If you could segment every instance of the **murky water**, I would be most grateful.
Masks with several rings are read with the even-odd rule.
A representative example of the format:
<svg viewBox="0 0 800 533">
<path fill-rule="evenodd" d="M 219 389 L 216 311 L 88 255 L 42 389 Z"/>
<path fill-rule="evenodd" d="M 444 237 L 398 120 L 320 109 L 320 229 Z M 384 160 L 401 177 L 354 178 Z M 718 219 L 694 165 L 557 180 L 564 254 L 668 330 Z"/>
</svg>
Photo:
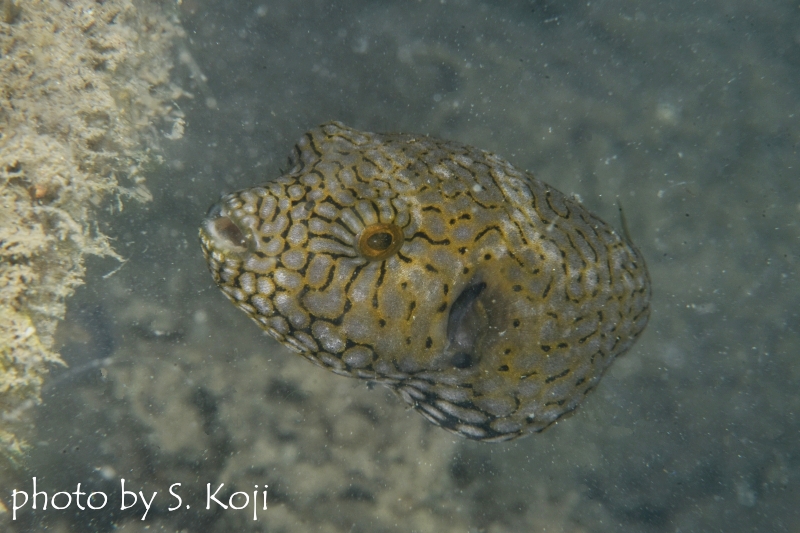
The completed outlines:
<svg viewBox="0 0 800 533">
<path fill-rule="evenodd" d="M 40 431 L 30 467 L 16 488 L 30 490 L 31 474 L 49 491 L 105 490 L 111 503 L 97 512 L 70 510 L 27 514 L 19 530 L 110 531 L 113 525 L 127 531 L 421 531 L 452 532 L 572 531 L 797 531 L 800 473 L 798 251 L 800 247 L 800 158 L 800 13 L 793 2 L 685 2 L 639 4 L 614 0 L 579 3 L 446 1 L 396 2 L 184 2 L 179 6 L 189 53 L 208 81 L 202 85 L 186 63 L 177 68 L 178 82 L 196 98 L 179 102 L 186 115 L 186 136 L 168 146 L 167 163 L 147 180 L 156 200 L 144 207 L 130 206 L 110 229 L 119 252 L 130 260 L 116 275 L 102 279 L 116 264 L 95 260 L 87 286 L 74 298 L 60 333 L 69 370 L 54 374 L 38 419 Z M 197 226 L 220 193 L 255 185 L 286 170 L 286 154 L 303 131 L 334 118 L 364 130 L 422 133 L 463 142 L 499 153 L 614 222 L 621 202 L 632 234 L 647 261 L 653 284 L 651 324 L 631 351 L 617 362 L 576 414 L 539 435 L 500 445 L 463 441 L 425 422 L 385 391 L 314 368 L 269 338 L 228 303 L 212 283 L 197 244 Z M 120 509 L 120 479 L 153 504 Z M 268 509 L 261 509 L 266 484 Z"/>
</svg>

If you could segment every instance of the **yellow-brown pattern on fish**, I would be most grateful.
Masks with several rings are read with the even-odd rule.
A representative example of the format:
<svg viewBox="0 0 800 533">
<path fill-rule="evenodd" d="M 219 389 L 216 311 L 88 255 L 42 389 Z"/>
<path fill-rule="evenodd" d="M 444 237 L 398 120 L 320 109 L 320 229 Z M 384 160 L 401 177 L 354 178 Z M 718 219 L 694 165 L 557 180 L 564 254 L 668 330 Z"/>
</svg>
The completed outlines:
<svg viewBox="0 0 800 533">
<path fill-rule="evenodd" d="M 473 440 L 500 441 L 542 430 L 577 407 L 615 357 L 629 349 L 648 321 L 650 285 L 645 263 L 638 250 L 580 204 L 491 153 L 464 145 L 420 136 L 362 132 L 330 122 L 304 134 L 290 155 L 290 172 L 263 185 L 229 194 L 210 210 L 200 230 L 201 244 L 214 280 L 230 300 L 279 341 L 311 361 L 340 374 L 384 383 L 433 423 Z"/>
</svg>

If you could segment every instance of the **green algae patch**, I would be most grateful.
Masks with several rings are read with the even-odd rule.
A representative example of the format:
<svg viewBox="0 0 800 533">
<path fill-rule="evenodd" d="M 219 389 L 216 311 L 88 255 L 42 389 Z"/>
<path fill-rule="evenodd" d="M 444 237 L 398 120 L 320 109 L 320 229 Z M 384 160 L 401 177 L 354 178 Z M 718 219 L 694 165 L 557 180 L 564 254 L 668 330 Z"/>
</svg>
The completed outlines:
<svg viewBox="0 0 800 533">
<path fill-rule="evenodd" d="M 53 348 L 53 333 L 65 310 L 65 301 L 83 280 L 86 255 L 109 256 L 123 261 L 95 222 L 100 211 L 118 212 L 129 199 L 144 202 L 152 198 L 141 175 L 144 169 L 160 163 L 159 139 L 166 136 L 159 131 L 183 131 L 182 115 L 172 102 L 186 94 L 169 80 L 172 63 L 170 48 L 183 31 L 159 3 L 110 0 L 102 3 L 84 0 L 69 1 L 27 0 L 23 2 L 3 1 L 0 22 L 0 471 L 24 459 L 25 435 L 31 431 L 31 408 L 40 402 L 41 386 L 51 364 L 65 364 Z"/>
</svg>

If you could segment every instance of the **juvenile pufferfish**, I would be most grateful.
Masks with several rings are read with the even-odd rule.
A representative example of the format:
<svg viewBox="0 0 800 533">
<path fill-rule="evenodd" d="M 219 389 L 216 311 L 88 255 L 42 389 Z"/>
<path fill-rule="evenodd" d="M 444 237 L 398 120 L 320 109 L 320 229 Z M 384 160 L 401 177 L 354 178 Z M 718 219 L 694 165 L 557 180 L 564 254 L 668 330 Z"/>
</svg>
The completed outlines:
<svg viewBox="0 0 800 533">
<path fill-rule="evenodd" d="M 462 436 L 482 441 L 502 441 L 543 430 L 577 407 L 616 357 L 628 350 L 645 327 L 649 314 L 650 284 L 644 260 L 636 248 L 580 204 L 491 153 L 461 144 L 412 135 L 366 133 L 332 122 L 306 132 L 290 154 L 289 172 L 260 186 L 228 194 L 209 210 L 200 230 L 201 244 L 214 280 L 228 298 L 277 340 L 316 364 L 341 374 L 386 384 L 429 421 Z"/>
</svg>

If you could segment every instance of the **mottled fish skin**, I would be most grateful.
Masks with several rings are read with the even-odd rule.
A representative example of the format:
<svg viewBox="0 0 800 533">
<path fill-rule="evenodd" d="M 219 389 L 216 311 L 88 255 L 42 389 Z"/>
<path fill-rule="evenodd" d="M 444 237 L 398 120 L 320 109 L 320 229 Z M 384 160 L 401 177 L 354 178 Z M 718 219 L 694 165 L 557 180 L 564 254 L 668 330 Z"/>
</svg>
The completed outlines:
<svg viewBox="0 0 800 533">
<path fill-rule="evenodd" d="M 579 203 L 491 153 L 461 144 L 412 135 L 366 133 L 333 121 L 305 133 L 291 153 L 288 173 L 263 185 L 229 194 L 211 208 L 200 230 L 201 244 L 214 280 L 228 298 L 276 339 L 311 361 L 334 372 L 388 385 L 429 421 L 462 436 L 481 441 L 502 441 L 543 430 L 577 407 L 616 357 L 628 350 L 645 327 L 649 316 L 650 282 L 644 261 L 637 249 Z"/>
</svg>

